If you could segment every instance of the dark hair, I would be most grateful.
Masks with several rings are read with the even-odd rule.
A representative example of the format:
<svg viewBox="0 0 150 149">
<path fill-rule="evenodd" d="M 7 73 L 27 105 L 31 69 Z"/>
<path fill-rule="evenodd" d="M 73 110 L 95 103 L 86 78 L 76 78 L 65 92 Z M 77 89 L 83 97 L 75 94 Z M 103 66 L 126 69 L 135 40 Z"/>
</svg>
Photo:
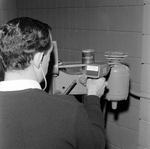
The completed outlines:
<svg viewBox="0 0 150 149">
<path fill-rule="evenodd" d="M 33 59 L 35 54 L 38 52 L 44 52 L 48 51 L 51 45 L 51 43 L 49 33 L 52 29 L 49 25 L 34 19 L 26 17 L 22 17 L 20 18 L 16 18 L 12 20 L 9 21 L 0 28 L 0 59 L 5 71 L 10 70 L 19 70 L 27 68 L 30 64 L 31 60 Z"/>
</svg>

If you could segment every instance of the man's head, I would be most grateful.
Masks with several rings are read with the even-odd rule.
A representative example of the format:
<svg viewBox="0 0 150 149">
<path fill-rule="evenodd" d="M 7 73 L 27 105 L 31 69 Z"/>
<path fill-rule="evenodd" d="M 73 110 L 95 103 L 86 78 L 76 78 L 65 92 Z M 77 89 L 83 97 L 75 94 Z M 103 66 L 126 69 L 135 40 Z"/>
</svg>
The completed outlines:
<svg viewBox="0 0 150 149">
<path fill-rule="evenodd" d="M 51 43 L 50 35 L 51 27 L 48 25 L 44 23 L 37 20 L 26 17 L 21 17 L 23 18 L 17 18 L 10 21 L 3 25 L 0 30 L 0 59 L 4 68 L 4 71 L 21 70 L 23 70 L 30 66 L 30 63 L 36 53 L 41 52 L 45 53 L 50 49 Z"/>
<path fill-rule="evenodd" d="M 5 73 L 14 72 L 20 72 L 26 70 L 30 70 L 30 74 L 33 74 L 32 70 L 36 76 L 38 81 L 42 81 L 43 78 L 41 74 L 41 70 L 42 68 L 42 73 L 47 73 L 48 65 L 50 59 L 50 55 L 49 55 L 51 51 L 53 46 L 51 34 L 50 32 L 52 28 L 48 25 L 44 23 L 34 19 L 26 17 L 20 17 L 22 18 L 17 18 L 10 21 L 3 25 L 0 29 L 0 62 L 3 66 Z"/>
</svg>

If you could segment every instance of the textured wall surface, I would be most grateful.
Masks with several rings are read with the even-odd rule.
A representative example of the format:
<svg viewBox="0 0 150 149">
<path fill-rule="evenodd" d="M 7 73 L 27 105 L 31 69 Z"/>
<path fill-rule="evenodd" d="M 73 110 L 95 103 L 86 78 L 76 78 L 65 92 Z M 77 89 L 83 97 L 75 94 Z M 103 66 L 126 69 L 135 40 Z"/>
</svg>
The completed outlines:
<svg viewBox="0 0 150 149">
<path fill-rule="evenodd" d="M 0 26 L 7 21 L 15 17 L 16 17 L 16 0 L 0 0 Z"/>
<path fill-rule="evenodd" d="M 150 36 L 150 0 L 144 0 L 143 15 L 143 38 L 142 55 L 142 60 L 141 58 L 142 63 L 141 67 L 142 71 L 141 76 L 141 92 L 144 96 L 140 101 L 140 114 L 139 131 L 139 149 L 150 149 L 150 129 L 150 83 L 149 79 L 150 73 Z M 149 98 L 147 98 L 148 96 Z"/>
</svg>

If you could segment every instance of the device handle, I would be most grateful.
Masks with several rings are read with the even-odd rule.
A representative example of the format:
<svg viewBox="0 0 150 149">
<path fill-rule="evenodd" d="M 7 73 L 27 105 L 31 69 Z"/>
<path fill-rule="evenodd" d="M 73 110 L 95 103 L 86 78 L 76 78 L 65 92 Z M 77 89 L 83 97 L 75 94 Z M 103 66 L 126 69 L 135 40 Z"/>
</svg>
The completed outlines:
<svg viewBox="0 0 150 149">
<path fill-rule="evenodd" d="M 53 41 L 53 45 L 54 47 L 52 52 L 53 56 L 53 61 L 54 65 L 53 63 L 53 69 L 52 74 L 54 75 L 58 75 L 59 74 L 59 70 L 58 59 L 58 53 L 57 42 L 55 41 Z"/>
</svg>

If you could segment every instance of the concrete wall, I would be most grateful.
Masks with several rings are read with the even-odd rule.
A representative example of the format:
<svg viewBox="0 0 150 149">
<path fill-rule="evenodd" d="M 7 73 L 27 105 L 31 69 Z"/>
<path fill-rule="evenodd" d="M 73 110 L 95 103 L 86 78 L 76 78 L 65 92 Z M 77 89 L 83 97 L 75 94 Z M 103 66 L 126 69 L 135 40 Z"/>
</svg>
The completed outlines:
<svg viewBox="0 0 150 149">
<path fill-rule="evenodd" d="M 0 0 L 0 26 L 7 21 L 15 17 L 16 17 L 16 0 Z"/>
<path fill-rule="evenodd" d="M 150 36 L 150 1 L 148 0 L 144 0 L 143 15 L 143 41 L 142 52 L 141 69 L 142 70 L 141 77 L 141 93 L 143 96 L 140 101 L 140 114 L 139 131 L 139 149 L 150 149 L 150 141 L 149 143 L 150 137 L 150 83 L 149 79 L 150 73 Z"/>
</svg>

